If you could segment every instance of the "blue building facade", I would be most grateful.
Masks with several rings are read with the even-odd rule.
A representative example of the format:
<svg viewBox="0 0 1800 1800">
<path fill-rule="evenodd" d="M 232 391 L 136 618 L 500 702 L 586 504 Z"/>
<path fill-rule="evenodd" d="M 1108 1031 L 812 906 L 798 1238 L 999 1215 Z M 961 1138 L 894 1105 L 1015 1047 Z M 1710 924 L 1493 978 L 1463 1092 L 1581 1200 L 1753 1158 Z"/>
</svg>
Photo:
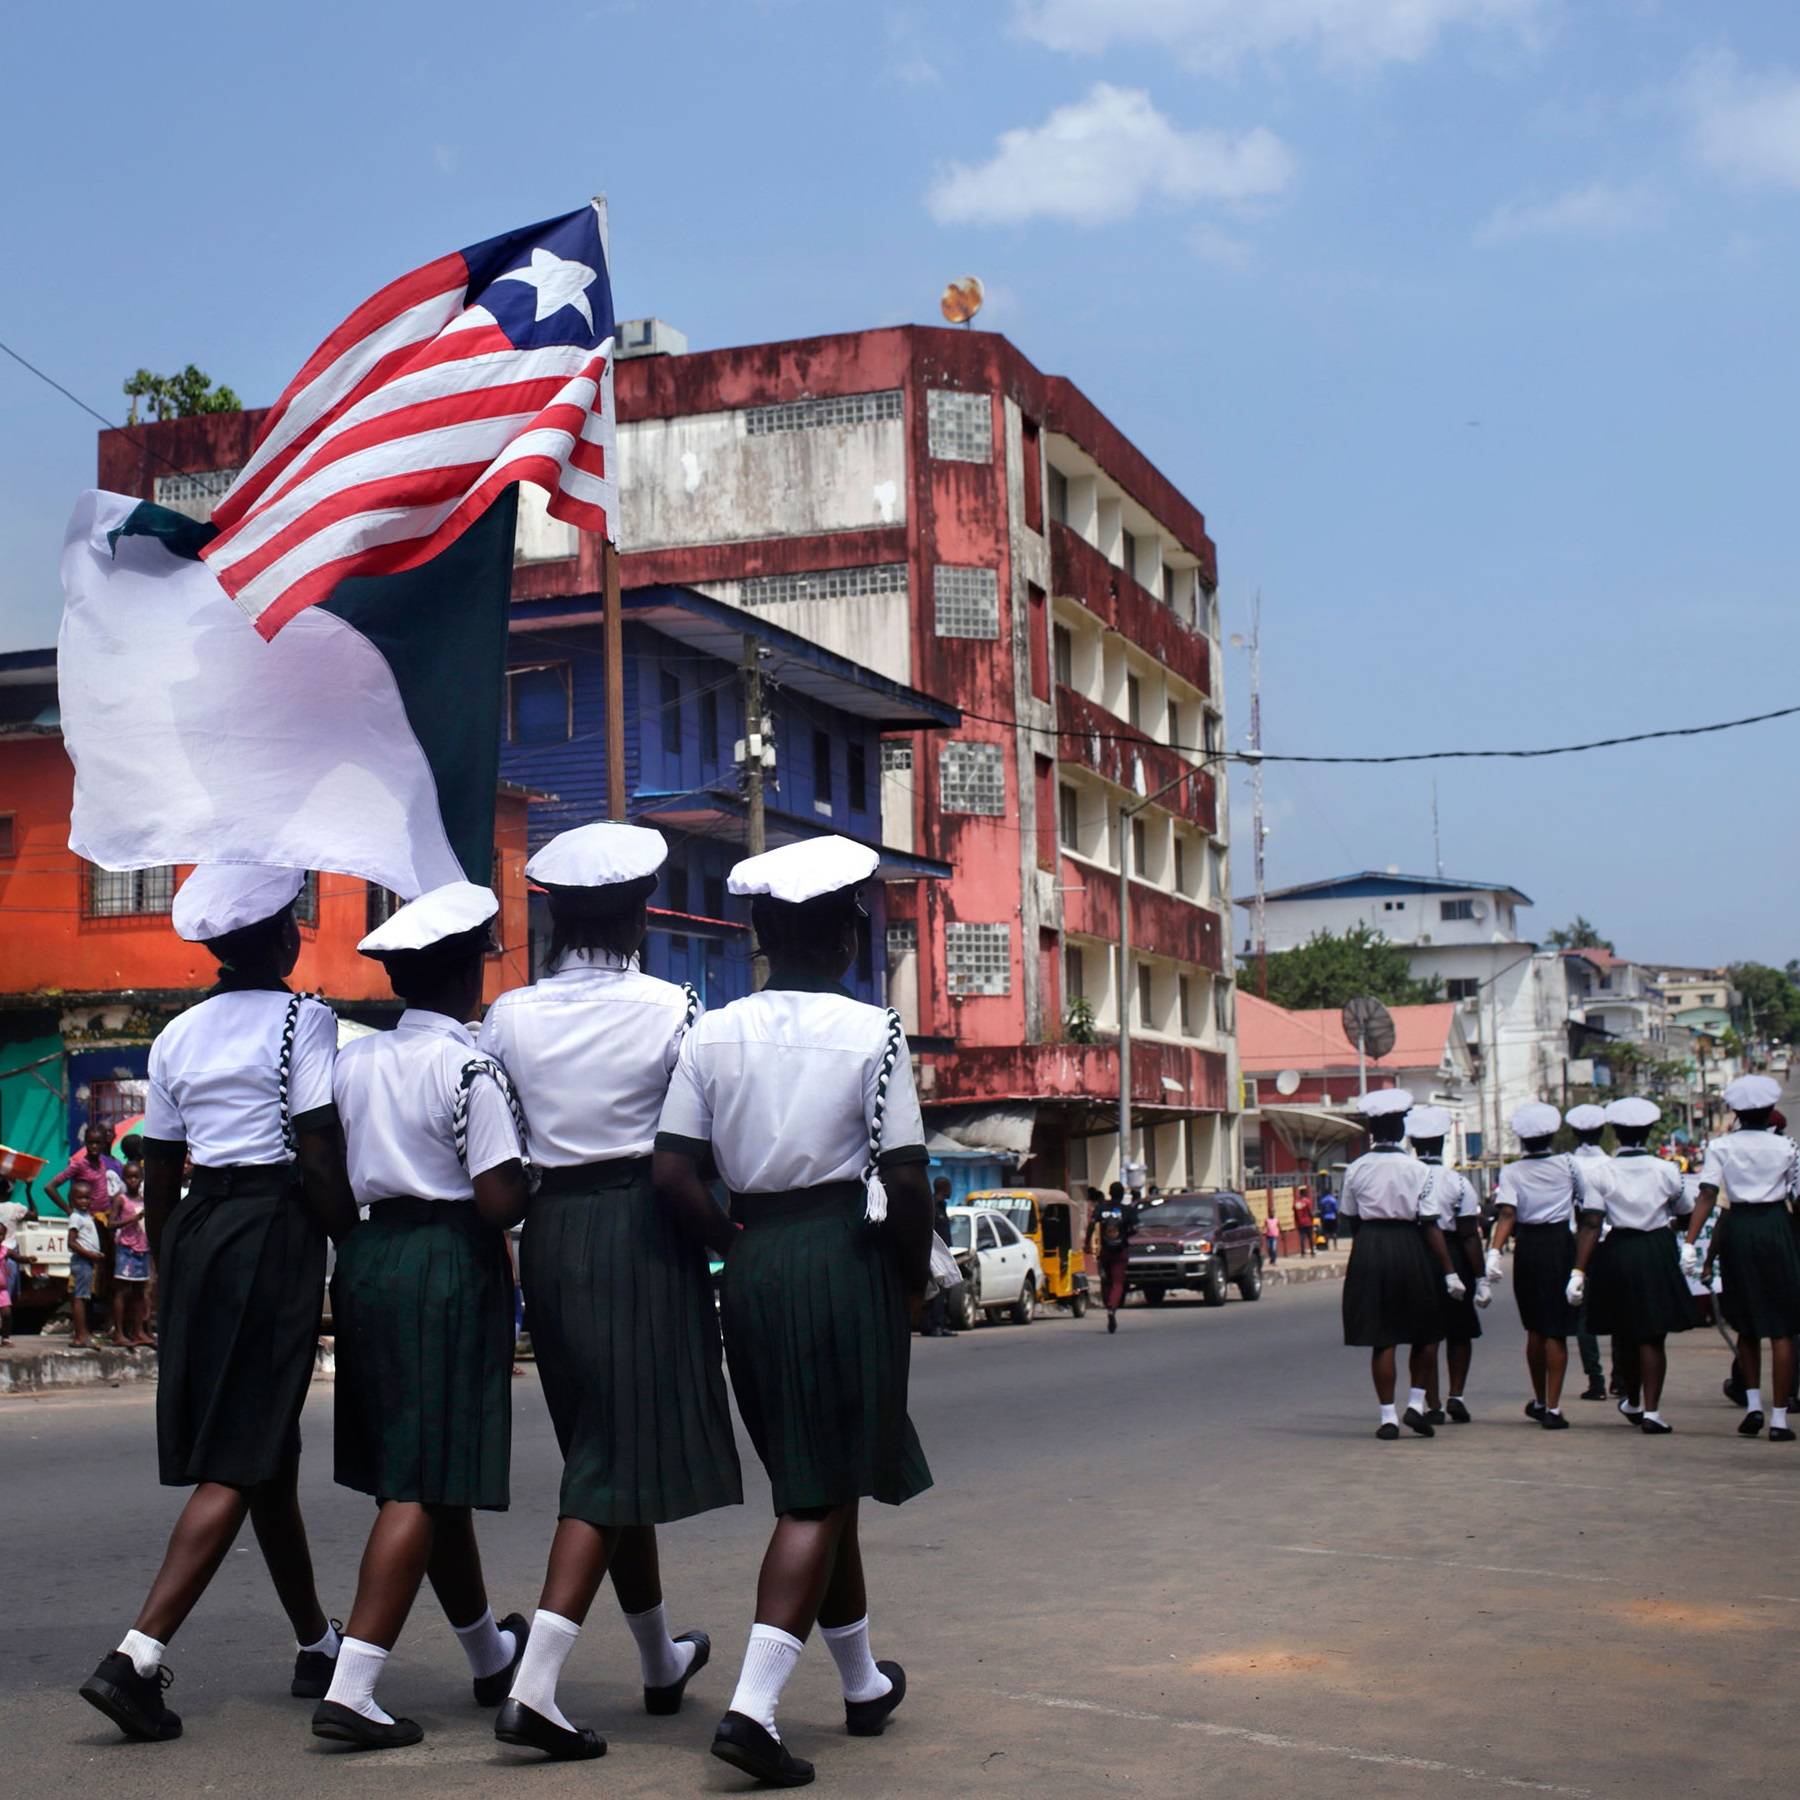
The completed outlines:
<svg viewBox="0 0 1800 1800">
<path fill-rule="evenodd" d="M 884 880 L 945 876 L 949 866 L 881 842 L 881 740 L 884 732 L 947 728 L 960 720 L 958 709 L 883 677 L 730 605 L 682 587 L 628 590 L 622 599 L 627 817 L 663 831 L 671 851 L 652 905 L 642 966 L 653 975 L 694 984 L 710 1009 L 751 991 L 748 902 L 726 894 L 727 871 L 744 855 L 748 809 L 736 753 L 744 731 L 743 657 L 746 638 L 758 653 L 776 755 L 763 785 L 767 845 L 836 832 L 877 849 Z M 515 602 L 501 756 L 502 778 L 535 791 L 529 826 L 533 850 L 563 829 L 607 817 L 606 688 L 602 627 L 593 596 Z M 878 883 L 868 931 L 846 983 L 857 998 L 885 1001 L 884 920 Z M 548 926 L 537 900 L 533 916 L 533 971 L 540 970 Z"/>
</svg>

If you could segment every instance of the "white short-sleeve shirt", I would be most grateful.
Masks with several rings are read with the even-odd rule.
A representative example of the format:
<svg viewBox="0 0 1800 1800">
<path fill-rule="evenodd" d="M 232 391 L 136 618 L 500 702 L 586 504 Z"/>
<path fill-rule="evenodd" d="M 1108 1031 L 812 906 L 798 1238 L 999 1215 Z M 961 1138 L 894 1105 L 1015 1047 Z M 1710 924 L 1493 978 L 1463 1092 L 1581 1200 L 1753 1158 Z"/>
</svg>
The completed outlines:
<svg viewBox="0 0 1800 1800">
<path fill-rule="evenodd" d="M 1686 1199 L 1682 1175 L 1673 1164 L 1644 1150 L 1624 1149 L 1611 1159 L 1611 1185 L 1604 1198 L 1608 1226 L 1630 1230 L 1651 1230 L 1669 1225 L 1675 1216 L 1692 1211 L 1691 1203 Z"/>
<path fill-rule="evenodd" d="M 488 1011 L 477 1043 L 503 1064 L 513 1081 L 530 1124 L 532 1160 L 540 1167 L 565 1167 L 650 1154 L 687 1021 L 690 990 L 639 972 L 635 960 L 581 950 L 535 984 L 502 994 Z"/>
<path fill-rule="evenodd" d="M 1495 1195 L 1497 1205 L 1514 1207 L 1518 1225 L 1570 1224 L 1579 1210 L 1602 1210 L 1609 1184 L 1604 1165 L 1609 1161 L 1601 1151 L 1598 1156 L 1579 1159 L 1569 1154 L 1540 1153 L 1527 1155 L 1501 1168 Z"/>
<path fill-rule="evenodd" d="M 734 1193 L 776 1192 L 857 1178 L 866 1166 L 877 1076 L 888 1041 L 889 1014 L 839 992 L 768 988 L 703 1016 L 684 1037 L 661 1117 L 657 1147 L 701 1155 L 709 1146 L 721 1174 Z M 882 1139 L 882 1163 L 925 1162 L 923 1125 L 907 1048 L 903 1036 L 888 1082 Z"/>
<path fill-rule="evenodd" d="M 1710 1141 L 1700 1170 L 1700 1185 L 1716 1187 L 1731 1205 L 1769 1204 L 1800 1197 L 1800 1142 L 1767 1130 L 1739 1130 Z"/>
<path fill-rule="evenodd" d="M 291 1160 L 283 1138 L 279 1089 L 281 1041 L 292 994 L 278 990 L 235 990 L 204 999 L 172 1020 L 157 1037 L 149 1053 L 144 1136 L 184 1144 L 196 1165 L 215 1168 L 286 1163 Z M 288 1102 L 290 1119 L 332 1104 L 337 1038 L 336 1018 L 325 1004 L 305 998 L 298 1011 L 289 1071 Z"/>
<path fill-rule="evenodd" d="M 1479 1216 L 1480 1210 L 1479 1198 L 1473 1186 L 1459 1170 L 1442 1163 L 1441 1159 L 1422 1158 L 1423 1164 L 1434 1172 L 1431 1196 L 1437 1218 L 1444 1229 L 1451 1230 L 1458 1219 Z"/>
<path fill-rule="evenodd" d="M 1339 1198 L 1341 1215 L 1365 1221 L 1436 1222 L 1438 1216 L 1435 1189 L 1442 1168 L 1413 1157 L 1397 1146 L 1389 1148 L 1377 1145 L 1347 1168 Z"/>
<path fill-rule="evenodd" d="M 394 1030 L 354 1041 L 338 1056 L 334 1092 L 346 1139 L 348 1171 L 357 1203 L 367 1205 L 396 1197 L 460 1201 L 473 1199 L 472 1177 L 524 1154 L 510 1107 L 498 1084 L 488 1076 L 474 1079 L 468 1088 L 467 1168 L 456 1153 L 452 1116 L 466 1066 L 480 1055 L 465 1025 L 439 1012 L 407 1009 Z"/>
</svg>

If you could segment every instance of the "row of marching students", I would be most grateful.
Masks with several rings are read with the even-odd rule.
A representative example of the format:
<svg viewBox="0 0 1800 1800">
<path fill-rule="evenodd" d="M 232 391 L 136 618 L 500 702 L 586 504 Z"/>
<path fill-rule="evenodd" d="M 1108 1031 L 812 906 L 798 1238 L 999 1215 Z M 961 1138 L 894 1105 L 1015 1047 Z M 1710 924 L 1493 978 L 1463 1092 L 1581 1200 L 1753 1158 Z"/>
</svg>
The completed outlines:
<svg viewBox="0 0 1800 1800">
<path fill-rule="evenodd" d="M 748 1434 L 771 1480 L 776 1523 L 757 1581 L 754 1627 L 713 1754 L 770 1785 L 802 1785 L 813 1771 L 780 1741 L 775 1707 L 815 1622 L 838 1665 L 851 1735 L 878 1735 L 906 1692 L 902 1668 L 872 1659 L 857 1513 L 861 1498 L 903 1503 L 932 1479 L 907 1413 L 908 1299 L 925 1285 L 931 1244 L 922 1123 L 898 1016 L 853 1000 L 839 985 L 856 952 L 875 853 L 840 837 L 811 840 L 748 859 L 731 871 L 771 968 L 762 991 L 705 1015 L 691 991 L 642 974 L 637 959 L 665 846 L 657 832 L 606 822 L 562 834 L 527 864 L 552 913 L 550 973 L 497 1001 L 472 1036 L 497 899 L 459 882 L 409 902 L 361 942 L 406 1006 L 395 1029 L 337 1048 L 331 1011 L 287 987 L 298 953 L 297 872 L 204 866 L 176 894 L 175 929 L 218 957 L 219 983 L 152 1046 L 146 1127 L 149 1225 L 163 1279 L 157 1430 L 162 1481 L 193 1487 L 138 1619 L 79 1691 L 132 1738 L 178 1737 L 164 1653 L 249 1517 L 297 1643 L 291 1693 L 315 1700 L 314 1734 L 369 1750 L 415 1743 L 422 1730 L 379 1705 L 376 1685 L 427 1580 L 467 1654 L 476 1702 L 495 1707 L 498 1738 L 569 1761 L 602 1755 L 605 1741 L 559 1710 L 557 1681 L 608 1572 L 640 1654 L 646 1711 L 672 1715 L 711 1653 L 705 1632 L 668 1630 L 654 1528 L 743 1498 L 720 1349 Z M 537 1611 L 496 1620 L 486 1590 L 472 1514 L 508 1506 L 514 1295 L 505 1232 L 523 1219 L 519 1268 L 542 1385 L 564 1460 L 558 1519 Z M 378 1503 L 346 1627 L 321 1610 L 297 1497 L 300 1415 L 314 1358 L 328 1238 L 335 1242 L 335 1479 Z M 707 1251 L 726 1259 L 721 1306 L 713 1305 Z M 713 1167 L 733 1196 L 727 1213 L 707 1185 Z"/>
<path fill-rule="evenodd" d="M 1343 1300 L 1346 1344 L 1370 1348 L 1383 1439 L 1397 1439 L 1401 1425 L 1429 1437 L 1439 1423 L 1471 1421 L 1464 1395 L 1481 1309 L 1504 1274 L 1504 1247 L 1512 1241 L 1515 1289 L 1533 1394 L 1525 1415 L 1548 1431 L 1568 1428 L 1561 1404 L 1569 1337 L 1581 1326 L 1612 1339 L 1623 1419 L 1649 1436 L 1673 1431 L 1660 1409 L 1667 1370 L 1666 1339 L 1698 1322 L 1688 1281 L 1701 1273 L 1700 1235 L 1721 1195 L 1727 1206 L 1712 1249 L 1721 1259 L 1723 1315 L 1738 1335 L 1738 1366 L 1747 1395 L 1741 1436 L 1762 1431 L 1761 1342 L 1769 1339 L 1773 1393 L 1784 1401 L 1793 1393 L 1800 1317 L 1800 1210 L 1800 1146 L 1770 1129 L 1779 1087 L 1769 1077 L 1749 1074 L 1725 1090 L 1738 1129 L 1711 1142 L 1691 1201 L 1677 1169 L 1648 1148 L 1661 1110 L 1642 1096 L 1573 1108 L 1566 1117 L 1577 1143 L 1572 1153 L 1554 1153 L 1551 1143 L 1565 1117 L 1547 1103 L 1527 1102 L 1509 1120 L 1522 1154 L 1499 1173 L 1493 1238 L 1482 1259 L 1476 1196 L 1467 1180 L 1441 1160 L 1450 1117 L 1397 1089 L 1374 1091 L 1362 1103 L 1373 1147 L 1346 1172 L 1341 1211 L 1355 1233 Z M 1397 1346 L 1408 1346 L 1411 1386 L 1404 1414 L 1395 1407 Z M 1768 1412 L 1771 1441 L 1795 1441 L 1784 1403 Z M 1445 1407 L 1437 1404 L 1437 1345 L 1444 1342 L 1451 1392 Z M 1600 1140 L 1610 1126 L 1618 1149 L 1609 1157 Z"/>
</svg>

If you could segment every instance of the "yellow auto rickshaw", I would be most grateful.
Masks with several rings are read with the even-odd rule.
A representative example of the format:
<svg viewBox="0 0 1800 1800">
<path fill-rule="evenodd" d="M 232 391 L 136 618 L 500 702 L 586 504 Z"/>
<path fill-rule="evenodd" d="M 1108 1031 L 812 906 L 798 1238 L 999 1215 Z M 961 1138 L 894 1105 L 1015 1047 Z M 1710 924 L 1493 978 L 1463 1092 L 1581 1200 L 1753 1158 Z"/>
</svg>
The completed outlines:
<svg viewBox="0 0 1800 1800">
<path fill-rule="evenodd" d="M 1042 1274 L 1039 1295 L 1043 1302 L 1053 1302 L 1080 1319 L 1088 1309 L 1090 1294 L 1084 1247 L 1086 1226 L 1085 1209 L 1061 1190 L 1033 1187 L 972 1192 L 960 1198 L 958 1205 L 987 1208 L 1002 1213 L 1039 1252 Z"/>
</svg>

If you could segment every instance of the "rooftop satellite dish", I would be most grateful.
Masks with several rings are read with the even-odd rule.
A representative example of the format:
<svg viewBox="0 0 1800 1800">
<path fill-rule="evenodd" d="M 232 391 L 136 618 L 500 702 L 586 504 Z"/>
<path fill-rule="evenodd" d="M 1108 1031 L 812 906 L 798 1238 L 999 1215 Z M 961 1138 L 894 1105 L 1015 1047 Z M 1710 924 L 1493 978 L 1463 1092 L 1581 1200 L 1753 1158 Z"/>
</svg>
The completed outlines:
<svg viewBox="0 0 1800 1800">
<path fill-rule="evenodd" d="M 1486 903 L 1480 900 L 1475 900 L 1472 905 L 1472 917 L 1477 921 L 1485 920 L 1488 909 Z"/>
<path fill-rule="evenodd" d="M 1301 1079 L 1299 1072 L 1292 1069 L 1285 1069 L 1276 1074 L 1275 1085 L 1277 1093 L 1283 1097 L 1290 1097 L 1298 1091 Z"/>
<path fill-rule="evenodd" d="M 1341 1021 L 1345 1037 L 1371 1059 L 1380 1060 L 1392 1051 L 1396 1042 L 1395 1026 L 1387 1009 L 1375 996 L 1361 995 L 1350 999 L 1342 1008 Z"/>
<path fill-rule="evenodd" d="M 948 323 L 968 325 L 979 312 L 984 302 L 984 288 L 980 278 L 971 275 L 948 283 L 940 299 L 940 311 Z"/>
</svg>

